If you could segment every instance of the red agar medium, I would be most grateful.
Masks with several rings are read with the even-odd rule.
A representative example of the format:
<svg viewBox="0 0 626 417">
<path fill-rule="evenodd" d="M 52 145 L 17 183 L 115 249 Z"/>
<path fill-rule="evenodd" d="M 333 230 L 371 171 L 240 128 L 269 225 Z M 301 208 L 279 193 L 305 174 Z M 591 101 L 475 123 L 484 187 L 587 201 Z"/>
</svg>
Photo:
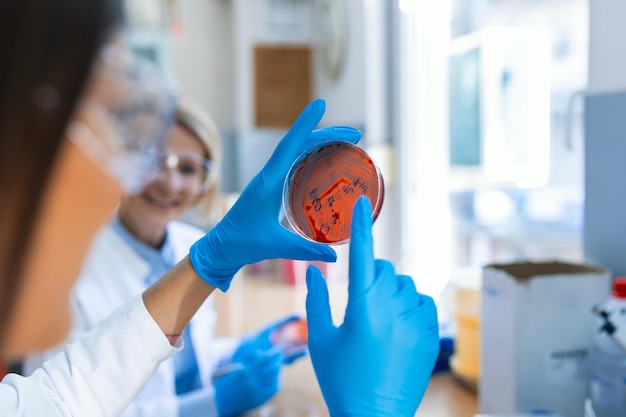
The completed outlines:
<svg viewBox="0 0 626 417">
<path fill-rule="evenodd" d="M 373 209 L 373 220 L 376 219 L 381 209 L 384 195 L 384 186 L 381 174 L 373 160 L 363 150 L 348 142 L 334 142 L 322 146 L 309 153 L 296 164 L 288 178 L 288 205 L 287 216 L 293 228 L 309 239 L 323 243 L 344 243 L 350 238 L 353 207 L 359 197 L 365 195 L 369 198 Z"/>
</svg>

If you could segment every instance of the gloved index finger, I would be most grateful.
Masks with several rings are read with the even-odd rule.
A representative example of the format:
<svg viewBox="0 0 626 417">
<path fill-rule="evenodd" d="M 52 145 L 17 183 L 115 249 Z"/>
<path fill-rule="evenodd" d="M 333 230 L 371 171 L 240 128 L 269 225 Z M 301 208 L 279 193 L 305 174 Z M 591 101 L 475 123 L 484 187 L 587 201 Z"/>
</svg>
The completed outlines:
<svg viewBox="0 0 626 417">
<path fill-rule="evenodd" d="M 354 207 L 351 230 L 349 270 L 349 277 L 348 296 L 349 300 L 362 295 L 373 284 L 375 272 L 372 230 L 372 214 L 371 203 L 367 197 L 361 196 L 357 201 Z"/>
</svg>

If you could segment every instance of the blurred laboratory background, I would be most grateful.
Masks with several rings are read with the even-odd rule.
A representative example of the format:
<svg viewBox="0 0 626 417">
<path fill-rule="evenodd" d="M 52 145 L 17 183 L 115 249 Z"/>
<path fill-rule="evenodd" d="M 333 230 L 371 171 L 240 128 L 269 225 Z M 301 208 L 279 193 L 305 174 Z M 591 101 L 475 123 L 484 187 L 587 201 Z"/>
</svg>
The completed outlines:
<svg viewBox="0 0 626 417">
<path fill-rule="evenodd" d="M 382 168 L 386 189 L 385 203 L 376 229 L 379 256 L 393 259 L 400 269 L 415 277 L 423 292 L 438 295 L 455 268 L 476 267 L 488 262 L 530 257 L 578 260 L 582 257 L 583 177 L 583 103 L 588 80 L 589 31 L 589 6 L 586 0 L 450 0 L 430 3 L 414 0 L 129 0 L 131 27 L 126 36 L 136 52 L 151 59 L 176 76 L 185 90 L 215 118 L 225 141 L 224 193 L 238 193 L 260 168 L 302 107 L 313 98 L 324 97 L 328 103 L 323 125 L 351 125 L 363 130 L 362 145 Z"/>
<path fill-rule="evenodd" d="M 418 290 L 433 296 L 439 305 L 442 336 L 456 337 L 455 316 L 461 308 L 479 324 L 482 267 L 492 263 L 545 262 L 591 263 L 617 274 L 626 273 L 620 244 L 626 225 L 619 216 L 626 191 L 620 162 L 626 155 L 624 136 L 626 116 L 626 52 L 625 3 L 615 0 L 128 0 L 130 26 L 125 36 L 136 53 L 150 59 L 177 78 L 186 93 L 198 102 L 215 119 L 224 141 L 223 188 L 225 208 L 262 166 L 306 102 L 318 97 L 326 99 L 327 109 L 321 125 L 351 125 L 363 131 L 361 145 L 380 166 L 385 182 L 385 202 L 375 226 L 376 256 L 392 260 L 399 272 L 413 276 Z M 304 312 L 303 265 L 278 261 L 248 267 L 229 293 L 216 295 L 223 335 L 255 328 L 268 318 L 289 311 Z M 436 375 L 418 414 L 463 417 L 478 414 L 477 383 L 479 364 L 476 348 L 450 381 Z M 289 369 L 278 401 L 313 415 L 327 415 L 309 363 Z M 339 264 L 326 266 L 338 322 L 341 318 L 347 269 L 344 247 L 339 247 Z M 467 343 L 476 345 L 479 335 L 473 334 Z"/>
</svg>

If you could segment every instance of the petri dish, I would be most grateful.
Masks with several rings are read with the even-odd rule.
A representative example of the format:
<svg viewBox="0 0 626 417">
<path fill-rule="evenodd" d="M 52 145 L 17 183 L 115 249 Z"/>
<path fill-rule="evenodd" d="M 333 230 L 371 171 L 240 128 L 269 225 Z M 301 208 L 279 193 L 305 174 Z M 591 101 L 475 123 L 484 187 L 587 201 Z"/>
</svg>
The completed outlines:
<svg viewBox="0 0 626 417">
<path fill-rule="evenodd" d="M 369 198 L 372 206 L 372 217 L 374 222 L 381 211 L 384 198 L 384 183 L 379 167 L 364 150 L 349 142 L 341 141 L 322 142 L 316 147 L 305 152 L 294 162 L 286 178 L 283 190 L 283 211 L 288 223 L 289 228 L 310 240 L 323 243 L 334 244 L 348 243 L 350 237 L 353 207 L 357 199 L 364 195 Z"/>
<path fill-rule="evenodd" d="M 298 319 L 287 323 L 277 329 L 270 334 L 270 340 L 272 344 L 282 346 L 285 350 L 285 354 L 288 355 L 293 351 L 297 351 L 302 347 L 307 345 L 308 337 L 308 327 L 306 319 Z"/>
</svg>

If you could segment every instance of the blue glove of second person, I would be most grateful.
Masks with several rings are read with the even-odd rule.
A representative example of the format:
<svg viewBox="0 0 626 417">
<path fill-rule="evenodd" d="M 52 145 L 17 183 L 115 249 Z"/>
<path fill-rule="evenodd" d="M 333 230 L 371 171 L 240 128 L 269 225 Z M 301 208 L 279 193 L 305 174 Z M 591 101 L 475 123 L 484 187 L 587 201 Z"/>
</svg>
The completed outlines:
<svg viewBox="0 0 626 417">
<path fill-rule="evenodd" d="M 232 361 L 241 365 L 242 368 L 222 376 L 215 381 L 215 396 L 219 417 L 233 417 L 254 409 L 271 399 L 279 389 L 279 380 L 281 365 L 281 352 L 277 349 L 266 351 L 258 350 L 254 344 L 242 344 L 233 356 Z"/>
<path fill-rule="evenodd" d="M 240 346 L 249 345 L 258 350 L 265 351 L 272 349 L 281 352 L 281 362 L 284 364 L 291 364 L 296 360 L 306 355 L 308 351 L 307 347 L 304 343 L 302 346 L 291 346 L 287 347 L 276 344 L 272 341 L 272 336 L 274 332 L 278 331 L 284 326 L 290 323 L 301 319 L 301 317 L 295 314 L 291 314 L 269 324 L 259 331 L 252 337 L 245 338 Z"/>
<path fill-rule="evenodd" d="M 343 324 L 339 327 L 333 326 L 326 283 L 317 268 L 309 267 L 307 274 L 308 293 L 306 302 L 309 331 L 309 352 L 318 381 L 331 416 L 336 417 L 353 416 L 410 417 L 414 415 L 428 384 L 439 350 L 438 320 L 435 306 L 432 298 L 418 293 L 410 277 L 395 274 L 392 264 L 382 260 L 374 260 L 371 227 L 371 207 L 367 198 L 363 197 L 356 202 L 353 218 L 350 251 L 348 301 Z"/>
<path fill-rule="evenodd" d="M 295 353 L 293 352 L 286 356 L 283 347 L 275 345 L 272 341 L 272 333 L 288 323 L 301 319 L 298 315 L 288 315 L 265 327 L 250 337 L 245 337 L 233 355 L 230 362 L 239 365 L 237 370 L 228 373 L 218 378 L 215 383 L 216 401 L 220 417 L 226 417 L 238 415 L 251 410 L 265 403 L 275 395 L 279 388 L 279 378 L 281 366 L 286 363 L 290 363 L 306 354 L 306 349 Z"/>
<path fill-rule="evenodd" d="M 225 216 L 211 231 L 192 246 L 189 257 L 195 271 L 208 283 L 223 291 L 228 289 L 233 276 L 244 265 L 258 262 L 265 259 L 282 259 L 336 261 L 336 253 L 327 245 L 312 242 L 284 228 L 278 221 L 282 202 L 282 189 L 284 181 L 290 168 L 301 152 L 322 141 L 336 139 L 357 143 L 362 136 L 357 129 L 346 127 L 331 127 L 312 131 L 324 115 L 325 101 L 319 98 L 307 106 L 281 141 L 265 166 L 250 182 L 234 205 Z"/>
</svg>

